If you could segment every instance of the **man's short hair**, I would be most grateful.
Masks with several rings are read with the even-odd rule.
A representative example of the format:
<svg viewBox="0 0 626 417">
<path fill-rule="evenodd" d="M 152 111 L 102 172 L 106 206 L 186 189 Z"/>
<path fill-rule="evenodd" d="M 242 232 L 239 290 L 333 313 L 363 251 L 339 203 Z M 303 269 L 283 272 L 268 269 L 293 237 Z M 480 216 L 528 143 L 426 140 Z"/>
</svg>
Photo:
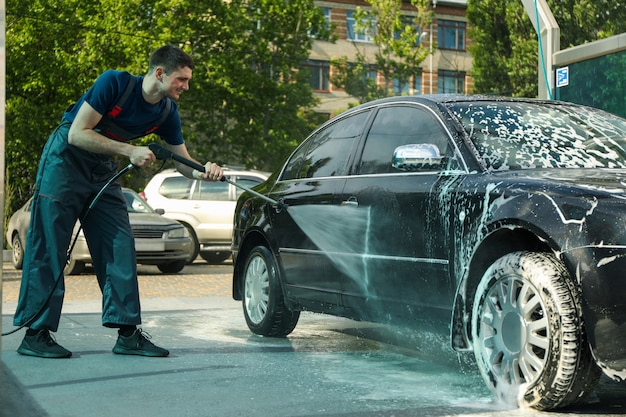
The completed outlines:
<svg viewBox="0 0 626 417">
<path fill-rule="evenodd" d="M 154 51 L 149 60 L 149 73 L 153 73 L 157 67 L 162 67 L 165 71 L 168 74 L 180 68 L 188 67 L 193 70 L 194 68 L 194 61 L 189 55 L 176 46 L 170 45 L 166 45 Z"/>
</svg>

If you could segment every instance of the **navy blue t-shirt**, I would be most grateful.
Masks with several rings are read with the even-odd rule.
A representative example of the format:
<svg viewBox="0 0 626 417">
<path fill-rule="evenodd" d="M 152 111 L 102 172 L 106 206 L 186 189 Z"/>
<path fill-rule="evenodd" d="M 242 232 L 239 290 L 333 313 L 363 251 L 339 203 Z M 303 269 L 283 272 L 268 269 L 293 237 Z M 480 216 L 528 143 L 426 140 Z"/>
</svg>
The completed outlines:
<svg viewBox="0 0 626 417">
<path fill-rule="evenodd" d="M 77 102 L 72 108 L 64 114 L 64 118 L 72 122 L 81 106 L 85 101 L 99 113 L 104 115 L 111 111 L 124 92 L 129 80 L 133 75 L 125 71 L 107 70 L 99 77 L 94 84 Z M 138 76 L 133 91 L 122 106 L 122 110 L 115 118 L 115 124 L 128 131 L 138 134 L 142 134 L 155 126 L 161 118 L 166 106 L 166 98 L 162 99 L 159 103 L 153 104 L 148 103 L 143 97 L 142 90 L 143 76 Z M 158 135 L 169 144 L 174 145 L 184 144 L 181 128 L 181 123 L 177 105 L 173 100 L 170 114 L 154 133 Z"/>
</svg>

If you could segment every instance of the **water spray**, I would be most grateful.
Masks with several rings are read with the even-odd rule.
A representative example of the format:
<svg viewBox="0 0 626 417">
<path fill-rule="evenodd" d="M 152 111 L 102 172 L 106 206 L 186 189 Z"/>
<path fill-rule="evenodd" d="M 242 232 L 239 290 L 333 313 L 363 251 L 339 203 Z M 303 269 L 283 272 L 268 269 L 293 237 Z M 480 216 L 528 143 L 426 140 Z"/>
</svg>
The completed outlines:
<svg viewBox="0 0 626 417">
<path fill-rule="evenodd" d="M 166 160 L 170 159 L 174 160 L 201 172 L 206 172 L 205 166 L 199 164 L 193 161 L 176 154 L 160 145 L 156 143 L 150 143 L 148 146 L 150 150 L 154 153 L 155 157 L 160 160 Z M 268 202 L 274 206 L 278 212 L 279 212 L 288 207 L 282 200 L 275 200 L 268 197 L 249 188 L 239 184 L 231 180 L 224 175 L 219 181 L 226 182 Z"/>
</svg>

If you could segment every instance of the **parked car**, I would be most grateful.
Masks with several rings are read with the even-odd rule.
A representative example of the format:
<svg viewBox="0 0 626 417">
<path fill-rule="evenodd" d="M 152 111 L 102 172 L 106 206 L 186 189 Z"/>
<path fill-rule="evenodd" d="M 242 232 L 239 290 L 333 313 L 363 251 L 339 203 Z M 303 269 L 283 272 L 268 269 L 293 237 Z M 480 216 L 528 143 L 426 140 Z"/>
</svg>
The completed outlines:
<svg viewBox="0 0 626 417">
<path fill-rule="evenodd" d="M 220 264 L 231 256 L 231 251 L 233 216 L 237 199 L 241 193 L 241 189 L 227 182 L 212 182 L 190 179 L 182 175 L 173 169 L 167 169 L 155 175 L 147 184 L 142 195 L 152 206 L 164 210 L 164 216 L 178 221 L 186 227 L 192 240 L 192 249 L 187 263 L 193 262 L 199 254 L 206 261 L 211 264 Z M 239 170 L 227 168 L 225 176 L 234 182 L 248 188 L 254 187 L 267 179 L 270 173 L 252 170 Z"/>
<path fill-rule="evenodd" d="M 626 120 L 601 111 L 563 102 L 471 96 L 435 95 L 384 99 L 363 104 L 329 120 L 305 139 L 280 169 L 255 190 L 272 199 L 272 203 L 244 192 L 238 201 L 234 221 L 233 250 L 233 298 L 242 300 L 244 317 L 252 333 L 283 338 L 295 329 L 302 309 L 357 319 L 439 330 L 449 335 L 451 345 L 458 351 L 472 351 L 485 382 L 498 398 L 538 409 L 564 408 L 584 400 L 594 389 L 602 372 L 620 382 L 626 377 Z"/>
<path fill-rule="evenodd" d="M 191 249 L 191 240 L 185 227 L 179 223 L 166 218 L 152 208 L 134 191 L 127 188 L 122 188 L 126 201 L 132 230 L 134 235 L 137 260 L 138 264 L 156 265 L 162 273 L 178 273 L 184 268 Z M 22 269 L 25 242 L 30 220 L 31 198 L 24 205 L 11 216 L 6 234 L 7 241 L 11 243 L 12 249 L 12 264 L 17 269 Z M 85 239 L 81 229 L 65 270 L 66 275 L 80 274 L 91 260 L 91 256 Z M 74 236 L 79 230 L 79 222 L 74 229 Z"/>
</svg>

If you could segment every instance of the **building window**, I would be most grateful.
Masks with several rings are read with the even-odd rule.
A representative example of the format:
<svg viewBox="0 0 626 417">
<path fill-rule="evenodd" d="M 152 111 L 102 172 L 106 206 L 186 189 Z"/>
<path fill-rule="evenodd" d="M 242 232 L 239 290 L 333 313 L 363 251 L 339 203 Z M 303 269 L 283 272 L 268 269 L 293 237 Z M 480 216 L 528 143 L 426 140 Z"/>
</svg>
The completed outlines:
<svg viewBox="0 0 626 417">
<path fill-rule="evenodd" d="M 410 94 L 410 84 L 409 80 L 403 82 L 398 78 L 394 78 L 393 81 L 393 91 L 395 95 L 406 95 Z"/>
<path fill-rule="evenodd" d="M 438 48 L 443 49 L 465 51 L 465 42 L 466 24 L 465 22 L 445 20 L 438 20 L 437 24 L 438 26 Z"/>
<path fill-rule="evenodd" d="M 461 72 L 446 70 L 438 70 L 438 92 L 443 94 L 456 93 L 464 93 L 465 77 L 465 73 Z"/>
<path fill-rule="evenodd" d="M 331 22 L 331 9 L 327 7 L 323 7 L 321 8 L 324 15 L 325 20 L 327 25 L 327 28 L 330 28 Z"/>
<path fill-rule="evenodd" d="M 413 78 L 413 84 L 414 90 L 413 94 L 422 94 L 422 72 L 418 72 L 420 73 L 415 74 Z"/>
<path fill-rule="evenodd" d="M 414 17 L 410 16 L 402 15 L 400 18 L 402 23 L 402 27 L 399 31 L 394 31 L 394 36 L 393 34 L 395 40 L 400 40 L 404 31 L 406 27 L 411 27 L 411 35 L 414 36 L 415 42 L 415 46 L 419 46 L 423 40 L 420 34 L 420 28 L 415 25 L 415 21 Z"/>
<path fill-rule="evenodd" d="M 326 7 L 319 7 L 322 12 L 325 20 L 324 29 L 329 30 L 330 30 L 331 26 L 331 9 Z M 308 36 L 315 39 L 317 37 L 315 33 L 313 33 L 309 28 L 308 35 Z"/>
<path fill-rule="evenodd" d="M 303 67 L 308 68 L 311 74 L 309 82 L 312 90 L 319 91 L 329 91 L 329 83 L 330 65 L 328 61 L 308 60 L 303 65 Z"/>
<path fill-rule="evenodd" d="M 407 80 L 403 82 L 398 78 L 393 78 L 393 91 L 395 95 L 400 95 L 421 94 L 422 90 L 422 86 L 421 79 L 422 77 L 421 72 L 412 76 Z"/>
<path fill-rule="evenodd" d="M 372 42 L 375 33 L 376 27 L 376 22 L 374 21 L 372 22 L 370 27 L 366 29 L 361 29 L 357 28 L 356 19 L 355 17 L 356 11 L 352 10 L 346 10 L 346 16 L 347 38 L 348 40 L 364 42 Z"/>
</svg>

